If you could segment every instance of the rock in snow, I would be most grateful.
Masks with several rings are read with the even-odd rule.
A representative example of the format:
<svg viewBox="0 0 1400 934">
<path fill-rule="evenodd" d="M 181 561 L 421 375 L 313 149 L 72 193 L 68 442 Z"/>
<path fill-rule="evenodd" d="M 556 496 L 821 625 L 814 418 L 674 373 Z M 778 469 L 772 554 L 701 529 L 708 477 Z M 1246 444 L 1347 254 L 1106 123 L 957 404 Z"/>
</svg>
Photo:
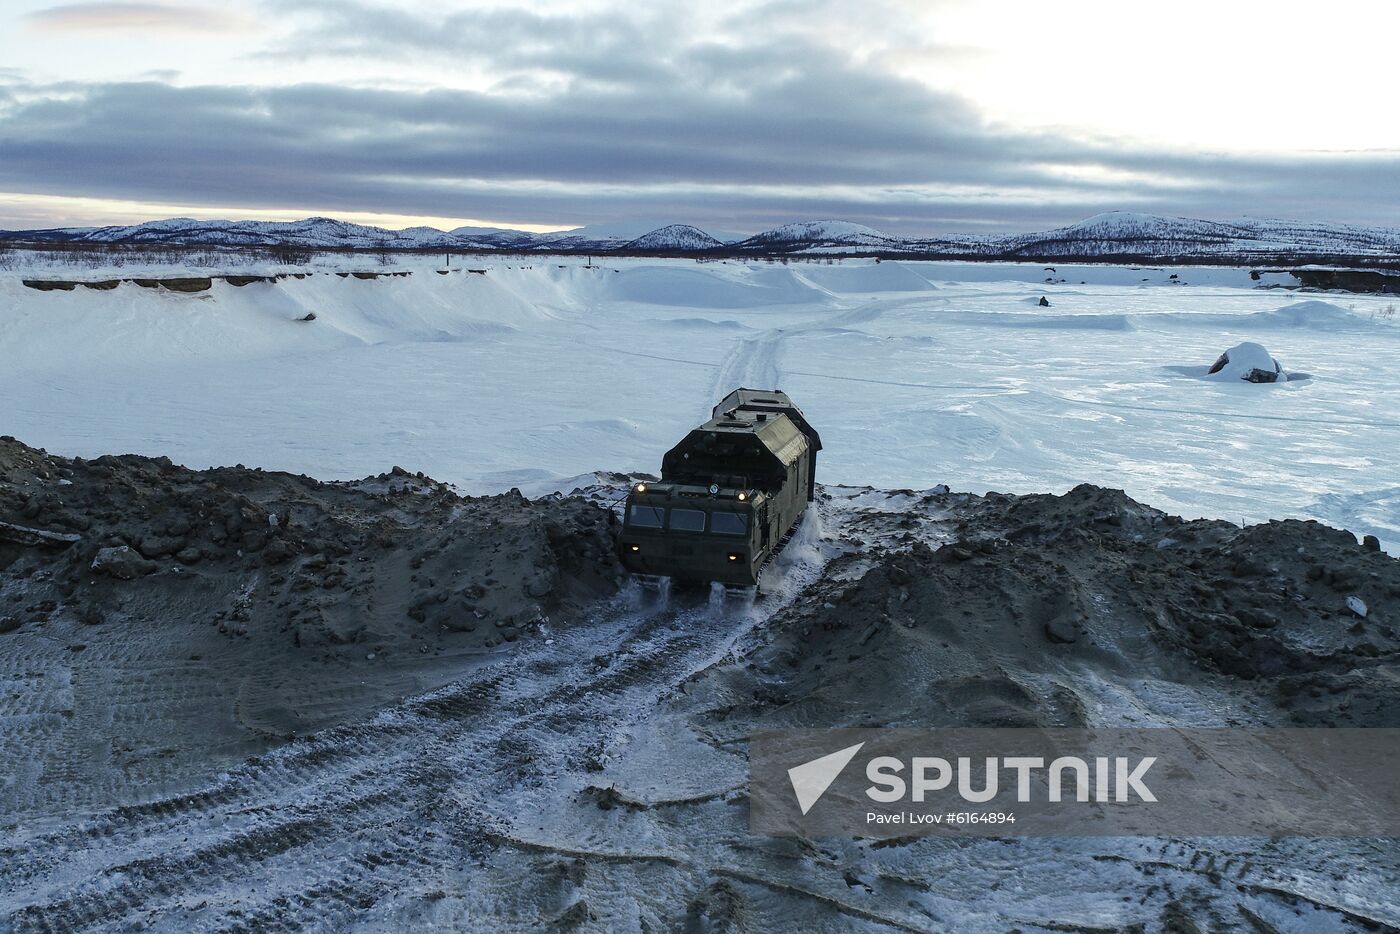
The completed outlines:
<svg viewBox="0 0 1400 934">
<path fill-rule="evenodd" d="M 1253 342 L 1243 342 L 1222 353 L 1208 372 L 1209 377 L 1218 380 L 1240 380 L 1256 383 L 1269 383 L 1287 380 L 1287 375 L 1278 361 L 1260 344 Z"/>
</svg>

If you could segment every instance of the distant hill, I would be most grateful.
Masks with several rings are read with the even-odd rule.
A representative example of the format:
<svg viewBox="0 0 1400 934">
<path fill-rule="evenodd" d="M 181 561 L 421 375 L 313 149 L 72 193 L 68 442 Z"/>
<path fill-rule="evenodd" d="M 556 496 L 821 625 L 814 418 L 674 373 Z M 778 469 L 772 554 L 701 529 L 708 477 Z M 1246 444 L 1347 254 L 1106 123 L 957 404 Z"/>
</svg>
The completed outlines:
<svg viewBox="0 0 1400 934">
<path fill-rule="evenodd" d="M 540 234 L 512 229 L 462 227 L 448 232 L 429 227 L 392 230 L 320 217 L 288 222 L 169 219 L 128 226 L 82 227 L 0 232 L 0 239 L 59 242 L 257 246 L 294 246 L 306 248 L 503 250 L 560 253 L 635 253 L 650 254 L 710 252 L 726 255 L 841 254 L 971 257 L 993 259 L 1197 258 L 1246 263 L 1263 259 L 1400 258 L 1400 229 L 1262 219 L 1215 221 L 1127 212 L 1109 212 L 1052 230 L 1001 236 L 900 237 L 849 221 L 827 220 L 789 223 L 727 244 L 694 226 L 673 223 L 631 238 L 612 232 L 629 230 L 627 223 Z"/>
<path fill-rule="evenodd" d="M 1230 222 L 1219 222 L 1127 212 L 1110 212 L 1096 215 L 1069 226 L 1042 232 L 1004 237 L 991 242 L 997 252 L 1007 255 L 1047 255 L 1069 257 L 1099 257 L 1119 255 L 1178 256 L 1183 255 L 1246 256 L 1264 254 L 1395 255 L 1400 252 L 1399 230 L 1334 224 L 1310 224 L 1273 220 L 1244 219 Z"/>
<path fill-rule="evenodd" d="M 897 246 L 901 241 L 864 225 L 841 220 L 822 220 L 818 221 L 792 223 L 755 235 L 740 243 L 741 247 L 751 247 L 793 245 L 808 247 L 837 246 L 859 246 L 882 247 Z"/>
<path fill-rule="evenodd" d="M 681 224 L 673 224 L 653 230 L 628 243 L 625 248 L 630 251 L 701 251 L 719 248 L 725 244 L 704 231 L 693 226 Z"/>
</svg>

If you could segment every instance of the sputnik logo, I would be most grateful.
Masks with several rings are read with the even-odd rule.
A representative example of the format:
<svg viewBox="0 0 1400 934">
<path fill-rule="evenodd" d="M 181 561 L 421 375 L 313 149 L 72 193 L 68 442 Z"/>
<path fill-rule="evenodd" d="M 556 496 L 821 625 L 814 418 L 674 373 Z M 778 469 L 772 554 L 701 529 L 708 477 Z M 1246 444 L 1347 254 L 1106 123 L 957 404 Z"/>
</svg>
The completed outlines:
<svg viewBox="0 0 1400 934">
<path fill-rule="evenodd" d="M 805 816 L 865 744 L 861 742 L 789 769 L 788 774 L 802 813 Z"/>
</svg>

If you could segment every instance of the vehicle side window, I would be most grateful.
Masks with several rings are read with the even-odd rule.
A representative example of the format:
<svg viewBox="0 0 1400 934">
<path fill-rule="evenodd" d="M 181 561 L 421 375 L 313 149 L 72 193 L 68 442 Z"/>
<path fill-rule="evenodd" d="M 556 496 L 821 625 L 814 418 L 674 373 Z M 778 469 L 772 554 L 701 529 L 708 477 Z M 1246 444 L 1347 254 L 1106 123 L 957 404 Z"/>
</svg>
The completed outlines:
<svg viewBox="0 0 1400 934">
<path fill-rule="evenodd" d="M 642 528 L 661 528 L 663 523 L 664 508 L 642 505 L 631 505 L 628 511 L 627 525 Z"/>
<path fill-rule="evenodd" d="M 673 530 L 699 532 L 703 532 L 705 525 L 705 512 L 698 510 L 674 508 L 670 511 L 669 528 Z"/>
<path fill-rule="evenodd" d="M 711 513 L 710 528 L 712 533 L 727 535 L 745 535 L 748 530 L 748 516 L 743 513 L 716 511 Z"/>
</svg>

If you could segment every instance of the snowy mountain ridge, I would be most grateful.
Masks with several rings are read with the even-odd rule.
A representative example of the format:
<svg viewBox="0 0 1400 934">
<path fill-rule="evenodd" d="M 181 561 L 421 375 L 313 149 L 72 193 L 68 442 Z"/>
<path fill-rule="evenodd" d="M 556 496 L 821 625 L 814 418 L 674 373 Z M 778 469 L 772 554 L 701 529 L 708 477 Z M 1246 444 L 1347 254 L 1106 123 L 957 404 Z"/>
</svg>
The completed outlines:
<svg viewBox="0 0 1400 934">
<path fill-rule="evenodd" d="M 660 251 L 668 250 L 697 251 L 714 249 L 722 247 L 723 243 L 697 227 L 683 224 L 672 224 L 649 232 L 628 243 L 625 247 L 630 250 L 645 251 L 655 250 Z"/>
<path fill-rule="evenodd" d="M 394 230 L 317 216 L 292 222 L 168 219 L 127 226 L 80 227 L 0 232 L 0 240 L 51 242 L 241 246 L 293 246 L 316 249 L 503 250 L 568 253 L 599 252 L 683 253 L 727 251 L 737 254 L 862 253 L 1001 258 L 1216 257 L 1246 260 L 1273 256 L 1328 257 L 1400 255 L 1400 229 L 1356 225 L 1246 218 L 1218 221 L 1130 212 L 1107 212 L 1062 227 L 1021 234 L 926 238 L 897 236 L 851 221 L 823 220 L 790 223 L 726 244 L 696 226 L 668 224 L 637 237 L 620 236 L 607 225 L 544 233 L 498 228 L 464 227 L 449 231 L 423 226 Z"/>
<path fill-rule="evenodd" d="M 1310 223 L 1247 218 L 1224 222 L 1124 212 L 1098 214 L 1072 225 L 1041 232 L 998 238 L 993 242 L 1003 254 L 1020 255 L 1102 256 L 1123 254 L 1165 256 L 1188 255 L 1245 255 L 1257 253 L 1348 254 L 1382 255 L 1400 253 L 1400 230 L 1339 224 Z"/>
<path fill-rule="evenodd" d="M 749 238 L 743 243 L 795 243 L 864 244 L 880 246 L 899 242 L 896 238 L 864 225 L 852 222 L 837 220 L 821 220 L 817 221 L 789 223 Z"/>
</svg>

